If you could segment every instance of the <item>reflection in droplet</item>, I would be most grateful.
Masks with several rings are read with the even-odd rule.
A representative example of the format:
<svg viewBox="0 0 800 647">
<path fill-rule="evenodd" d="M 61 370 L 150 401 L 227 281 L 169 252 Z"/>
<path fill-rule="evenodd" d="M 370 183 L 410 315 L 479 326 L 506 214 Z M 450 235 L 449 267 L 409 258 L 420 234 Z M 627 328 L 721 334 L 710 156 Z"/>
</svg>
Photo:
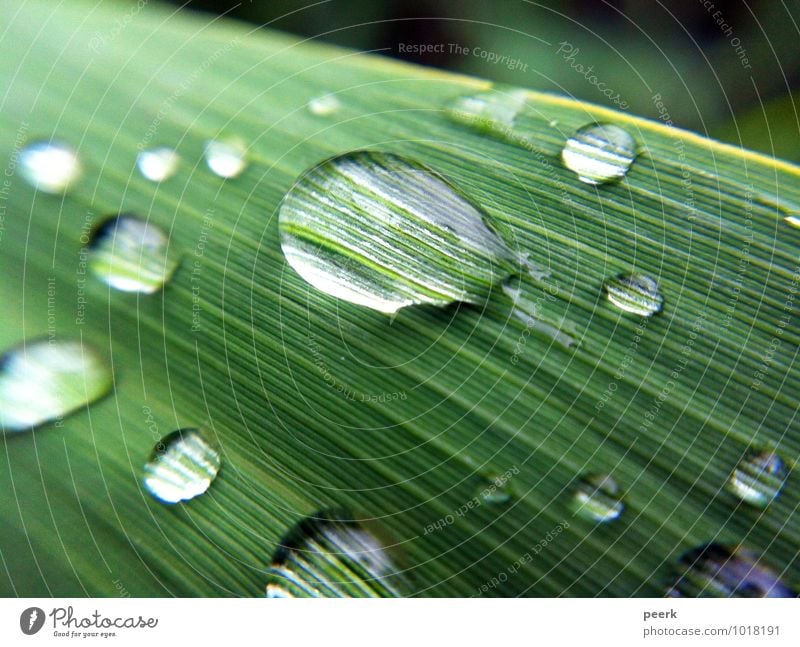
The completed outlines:
<svg viewBox="0 0 800 647">
<path fill-rule="evenodd" d="M 616 482 L 610 475 L 598 474 L 593 474 L 582 478 L 575 490 L 572 503 L 575 514 L 597 522 L 607 522 L 612 521 L 620 517 L 624 510 L 620 489 Z"/>
<path fill-rule="evenodd" d="M 750 453 L 741 460 L 735 469 L 729 482 L 730 490 L 744 501 L 754 506 L 765 507 L 771 502 L 778 497 L 787 477 L 787 470 L 784 462 L 777 454 L 769 452 L 762 452 L 758 453 Z"/>
<path fill-rule="evenodd" d="M 481 487 L 478 494 L 480 500 L 484 503 L 491 505 L 503 505 L 509 502 L 512 498 L 513 494 L 509 483 L 510 477 L 506 474 L 500 474 L 489 477 L 488 482 Z"/>
<path fill-rule="evenodd" d="M 57 419 L 86 406 L 109 392 L 112 386 L 112 376 L 109 364 L 93 348 L 78 341 L 61 341 L 40 340 L 10 349 L 0 359 L 0 427 L 7 431 L 20 431 Z"/>
<path fill-rule="evenodd" d="M 678 566 L 678 577 L 667 593 L 669 597 L 731 597 L 756 598 L 797 597 L 797 593 L 787 586 L 773 570 L 767 566 L 752 552 L 742 547 L 729 548 L 717 543 L 710 543 L 687 552 L 680 558 Z"/>
<path fill-rule="evenodd" d="M 604 286 L 608 296 L 609 301 L 624 311 L 644 316 L 651 316 L 661 311 L 663 307 L 663 298 L 659 291 L 658 283 L 649 276 L 639 273 L 625 273 L 616 276 L 606 282 Z"/>
<path fill-rule="evenodd" d="M 205 158 L 207 165 L 212 172 L 220 177 L 227 178 L 234 178 L 241 174 L 247 166 L 247 149 L 243 141 L 233 138 L 208 141 L 205 144 Z"/>
<path fill-rule="evenodd" d="M 161 182 L 166 180 L 173 176 L 177 170 L 180 160 L 180 158 L 176 151 L 167 147 L 158 147 L 152 149 L 142 150 L 137 157 L 137 166 L 142 175 L 147 179 L 156 182 Z"/>
<path fill-rule="evenodd" d="M 423 165 L 393 154 L 359 151 L 332 158 L 306 172 L 284 198 L 280 208 L 279 223 L 282 249 L 290 265 L 310 284 L 329 295 L 383 312 L 392 313 L 405 306 L 422 303 L 444 305 L 457 301 L 483 303 L 494 286 L 519 268 L 520 260 L 486 224 L 483 212 L 443 178 Z"/>
<path fill-rule="evenodd" d="M 76 152 L 68 144 L 58 141 L 38 141 L 28 145 L 21 151 L 19 159 L 19 168 L 24 179 L 36 189 L 50 193 L 61 193 L 67 190 L 79 177 L 81 173 L 81 166 Z"/>
<path fill-rule="evenodd" d="M 148 293 L 156 292 L 169 280 L 180 262 L 171 248 L 167 234 L 157 226 L 147 222 L 131 214 L 123 214 L 105 221 L 94 233 L 90 244 L 89 265 L 94 274 L 110 286 L 121 291 Z"/>
<path fill-rule="evenodd" d="M 186 428 L 172 432 L 162 439 L 154 449 L 150 458 L 144 468 L 144 485 L 153 496 L 163 502 L 172 503 L 189 500 L 202 494 L 208 489 L 219 471 L 221 463 L 220 452 L 204 432 L 195 428 Z"/>
<path fill-rule="evenodd" d="M 341 103 L 335 94 L 325 94 L 320 96 L 316 97 L 309 101 L 308 108 L 311 113 L 317 116 L 328 116 L 338 111 L 341 107 Z"/>
<path fill-rule="evenodd" d="M 398 586 L 403 580 L 381 541 L 361 523 L 355 520 L 347 512 L 337 510 L 320 512 L 299 522 L 282 541 L 269 569 L 266 590 L 267 597 L 399 597 Z"/>
<path fill-rule="evenodd" d="M 562 152 L 562 159 L 566 167 L 576 173 L 581 181 L 590 184 L 599 184 L 619 180 L 626 175 L 637 155 L 636 142 L 628 132 L 616 125 L 595 123 L 583 127 L 567 140 Z"/>
</svg>

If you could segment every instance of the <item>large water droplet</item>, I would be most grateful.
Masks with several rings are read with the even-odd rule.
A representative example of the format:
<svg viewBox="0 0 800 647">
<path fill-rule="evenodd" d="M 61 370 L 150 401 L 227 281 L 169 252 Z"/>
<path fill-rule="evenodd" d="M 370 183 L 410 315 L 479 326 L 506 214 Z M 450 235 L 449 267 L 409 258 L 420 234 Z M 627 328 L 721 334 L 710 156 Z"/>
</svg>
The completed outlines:
<svg viewBox="0 0 800 647">
<path fill-rule="evenodd" d="M 308 108 L 311 113 L 317 116 L 328 116 L 338 111 L 341 107 L 341 103 L 335 94 L 325 94 L 309 100 Z"/>
<path fill-rule="evenodd" d="M 176 430 L 164 437 L 154 449 L 150 458 L 144 468 L 144 485 L 154 497 L 165 503 L 174 503 L 189 500 L 206 492 L 217 475 L 221 464 L 221 457 L 217 448 L 202 430 L 194 428 Z"/>
<path fill-rule="evenodd" d="M 615 480 L 609 475 L 592 474 L 582 478 L 575 491 L 572 504 L 575 514 L 597 522 L 607 522 L 612 521 L 620 517 L 624 510 L 620 489 Z"/>
<path fill-rule="evenodd" d="M 755 506 L 764 507 L 777 498 L 786 480 L 788 473 L 784 462 L 777 454 L 769 452 L 761 452 L 759 453 L 750 453 L 743 458 L 735 469 L 729 482 L 730 490 L 744 501 Z"/>
<path fill-rule="evenodd" d="M 663 298 L 660 293 L 657 282 L 649 276 L 639 273 L 623 273 L 607 281 L 604 286 L 610 301 L 624 311 L 644 316 L 651 316 L 661 311 L 663 306 Z"/>
<path fill-rule="evenodd" d="M 105 221 L 95 232 L 90 245 L 89 265 L 96 276 L 112 287 L 124 291 L 131 292 L 152 293 L 160 289 L 171 277 L 180 262 L 170 248 L 168 235 L 156 225 L 146 222 L 131 214 L 123 214 Z"/>
<path fill-rule="evenodd" d="M 95 401 L 110 391 L 112 384 L 112 374 L 108 363 L 94 350 L 78 341 L 57 341 L 41 340 L 11 349 L 0 358 L 0 426 L 7 431 L 19 431 L 58 419 Z"/>
<path fill-rule="evenodd" d="M 205 158 L 207 165 L 212 172 L 220 177 L 227 178 L 234 178 L 241 174 L 247 166 L 247 149 L 243 141 L 233 138 L 208 141 L 205 144 Z"/>
<path fill-rule="evenodd" d="M 176 151 L 167 147 L 159 147 L 146 150 L 140 152 L 137 157 L 137 166 L 142 175 L 147 179 L 156 182 L 161 182 L 167 180 L 175 174 L 179 166 L 180 158 Z"/>
<path fill-rule="evenodd" d="M 679 576 L 668 592 L 669 597 L 741 597 L 745 598 L 770 597 L 796 597 L 797 593 L 792 590 L 782 582 L 777 574 L 759 560 L 755 554 L 741 547 L 729 548 L 717 543 L 710 543 L 691 550 L 684 554 L 679 561 L 678 568 Z"/>
<path fill-rule="evenodd" d="M 266 590 L 267 597 L 400 597 L 397 589 L 401 577 L 384 546 L 376 536 L 345 511 L 322 511 L 300 522 L 282 541 L 269 569 Z"/>
<path fill-rule="evenodd" d="M 38 141 L 27 146 L 20 152 L 19 165 L 21 173 L 25 180 L 38 190 L 50 193 L 61 193 L 66 191 L 79 177 L 81 173 L 81 166 L 76 152 L 68 144 L 58 141 Z"/>
<path fill-rule="evenodd" d="M 423 303 L 442 305 L 457 301 L 483 303 L 493 287 L 519 268 L 519 259 L 485 223 L 483 212 L 443 178 L 423 165 L 393 154 L 359 151 L 329 159 L 305 173 L 284 198 L 280 208 L 279 223 L 282 249 L 290 265 L 310 284 L 329 295 L 390 314 L 405 306 Z"/>
<path fill-rule="evenodd" d="M 625 130 L 616 125 L 595 123 L 580 128 L 566 143 L 562 151 L 562 159 L 566 167 L 576 173 L 581 181 L 594 185 L 619 180 L 626 175 L 636 157 L 636 143 L 633 137 Z"/>
</svg>

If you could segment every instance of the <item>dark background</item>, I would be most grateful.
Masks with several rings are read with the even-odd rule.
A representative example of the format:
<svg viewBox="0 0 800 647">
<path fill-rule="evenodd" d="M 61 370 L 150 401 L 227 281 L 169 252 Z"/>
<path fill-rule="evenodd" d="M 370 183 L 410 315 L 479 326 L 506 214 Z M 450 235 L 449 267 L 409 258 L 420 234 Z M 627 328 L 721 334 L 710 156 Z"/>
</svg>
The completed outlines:
<svg viewBox="0 0 800 647">
<path fill-rule="evenodd" d="M 709 1 L 701 0 L 573 0 L 530 2 L 519 0 L 325 0 L 315 3 L 281 0 L 243 2 L 194 0 L 185 5 L 188 9 L 227 15 L 259 25 L 362 50 L 381 50 L 383 54 L 515 85 L 572 95 L 578 98 L 614 106 L 584 75 L 587 68 L 637 114 L 658 117 L 652 97 L 656 92 L 665 99 L 674 123 L 727 140 L 795 160 L 800 159 L 799 121 L 791 94 L 800 88 L 800 0 Z M 447 52 L 450 42 L 520 60 L 528 70 L 512 70 L 476 57 Z M 400 52 L 400 45 L 444 42 L 446 52 L 420 55 Z M 562 41 L 579 50 L 570 63 L 557 50 Z M 746 56 L 750 68 L 745 68 L 735 46 Z"/>
</svg>

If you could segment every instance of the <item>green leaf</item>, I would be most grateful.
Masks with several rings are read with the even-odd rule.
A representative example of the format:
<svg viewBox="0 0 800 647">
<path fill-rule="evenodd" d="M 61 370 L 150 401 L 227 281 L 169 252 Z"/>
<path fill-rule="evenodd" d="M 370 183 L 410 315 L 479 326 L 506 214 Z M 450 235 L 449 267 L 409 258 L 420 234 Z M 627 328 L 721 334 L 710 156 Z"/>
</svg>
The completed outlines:
<svg viewBox="0 0 800 647">
<path fill-rule="evenodd" d="M 412 595 L 663 595 L 679 572 L 680 556 L 712 541 L 757 552 L 789 587 L 797 587 L 799 489 L 791 471 L 780 496 L 763 510 L 740 501 L 726 485 L 740 459 L 752 450 L 777 452 L 792 469 L 800 448 L 797 416 L 798 231 L 783 219 L 800 213 L 800 168 L 667 126 L 669 105 L 658 123 L 546 93 L 525 93 L 525 147 L 449 119 L 447 106 L 490 87 L 483 82 L 159 7 L 34 0 L 3 16 L 0 74 L 5 90 L 0 115 L 0 150 L 7 164 L 2 186 L 3 348 L 40 337 L 84 341 L 108 358 L 114 374 L 113 394 L 51 425 L 3 436 L 0 593 L 8 595 L 263 595 L 282 540 L 304 519 L 320 510 L 346 509 L 358 520 L 377 520 Z M 402 155 L 440 174 L 484 209 L 510 248 L 550 274 L 519 282 L 527 320 L 497 289 L 484 304 L 403 308 L 395 318 L 335 299 L 311 287 L 288 266 L 281 250 L 277 215 L 280 202 L 302 174 L 327 158 L 362 149 Z M 162 290 L 150 295 L 117 291 L 94 275 L 89 262 L 91 233 L 121 212 L 134 214 L 164 231 L 181 264 Z M 143 487 L 144 467 L 161 437 L 184 428 L 203 428 L 220 450 L 223 466 L 206 493 L 174 506 L 158 502 Z M 589 186 L 561 164 L 561 148 L 578 128 L 594 122 L 616 124 L 634 136 L 640 155 L 617 184 Z M 17 172 L 25 143 L 54 137 L 75 147 L 84 173 L 64 196 L 36 193 Z M 606 299 L 605 283 L 632 271 L 656 279 L 664 310 L 647 319 L 623 311 Z M 607 524 L 576 516 L 573 495 L 589 474 L 611 474 L 625 511 Z M 238 177 L 224 180 L 202 162 L 207 140 L 236 137 L 246 144 L 249 165 Z M 175 175 L 156 185 L 135 170 L 141 148 L 173 147 L 183 159 Z M 480 494 L 500 473 L 512 497 L 492 503 Z M 342 105 L 326 115 L 308 109 L 308 102 L 331 93 Z M 557 328 L 580 340 L 575 346 L 558 343 Z"/>
</svg>

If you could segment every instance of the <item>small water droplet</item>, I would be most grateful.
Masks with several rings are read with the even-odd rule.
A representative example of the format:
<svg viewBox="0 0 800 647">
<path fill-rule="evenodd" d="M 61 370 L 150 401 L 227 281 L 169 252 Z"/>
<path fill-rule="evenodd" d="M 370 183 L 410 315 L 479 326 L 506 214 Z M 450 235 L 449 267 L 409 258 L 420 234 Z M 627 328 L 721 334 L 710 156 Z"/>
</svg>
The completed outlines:
<svg viewBox="0 0 800 647">
<path fill-rule="evenodd" d="M 58 419 L 95 401 L 110 391 L 113 379 L 109 365 L 94 349 L 77 341 L 60 341 L 40 340 L 13 348 L 5 353 L 0 360 L 0 427 L 7 431 L 20 431 Z"/>
<path fill-rule="evenodd" d="M 793 227 L 800 228 L 800 216 L 786 216 L 784 219 L 786 223 Z"/>
<path fill-rule="evenodd" d="M 573 511 L 578 515 L 597 522 L 608 522 L 618 519 L 624 511 L 624 505 L 621 499 L 620 489 L 616 482 L 610 475 L 592 474 L 581 479 L 575 491 L 573 498 Z"/>
<path fill-rule="evenodd" d="M 604 285 L 609 301 L 621 309 L 627 312 L 649 317 L 661 311 L 663 307 L 663 298 L 660 293 L 657 282 L 649 276 L 635 272 L 621 274 L 607 281 Z"/>
<path fill-rule="evenodd" d="M 509 477 L 503 474 L 491 475 L 480 489 L 478 495 L 482 502 L 491 505 L 503 505 L 507 503 L 512 499 L 513 495 L 509 482 Z"/>
<path fill-rule="evenodd" d="M 123 214 L 105 221 L 94 233 L 90 244 L 89 265 L 96 276 L 115 289 L 128 292 L 152 293 L 162 288 L 177 268 L 179 261 L 171 251 L 167 234 L 156 225 L 146 222 L 131 214 Z"/>
<path fill-rule="evenodd" d="M 528 91 L 511 88 L 507 89 L 497 88 L 469 96 L 459 97 L 448 106 L 447 113 L 456 121 L 497 134 L 504 134 L 500 130 L 505 129 L 507 134 L 512 134 L 510 129 L 514 127 L 516 120 L 527 104 Z"/>
<path fill-rule="evenodd" d="M 144 485 L 155 498 L 166 503 L 176 503 L 189 500 L 206 492 L 218 474 L 221 463 L 220 452 L 204 432 L 196 428 L 186 428 L 172 432 L 163 438 L 155 447 L 149 460 L 144 467 Z"/>
<path fill-rule="evenodd" d="M 562 159 L 566 167 L 576 173 L 581 181 L 593 185 L 619 180 L 626 175 L 637 155 L 635 139 L 625 130 L 613 124 L 594 123 L 583 127 L 567 140 L 562 152 Z"/>
<path fill-rule="evenodd" d="M 346 511 L 321 511 L 307 518 L 294 527 L 281 542 L 269 569 L 266 590 L 267 597 L 400 597 L 396 586 L 402 581 L 395 565 L 380 540 Z"/>
<path fill-rule="evenodd" d="M 732 549 L 717 543 L 710 543 L 686 552 L 679 560 L 678 569 L 679 574 L 674 584 L 667 592 L 668 597 L 725 597 L 760 598 L 796 597 L 797 593 L 784 584 L 777 575 L 752 552 L 739 546 Z"/>
<path fill-rule="evenodd" d="M 234 178 L 241 174 L 247 166 L 247 148 L 241 140 L 233 139 L 209 140 L 205 143 L 205 160 L 210 170 L 219 177 L 228 178 Z"/>
<path fill-rule="evenodd" d="M 144 150 L 139 153 L 137 157 L 137 166 L 142 175 L 147 179 L 156 182 L 162 182 L 172 177 L 176 172 L 179 166 L 180 158 L 176 151 L 167 147 L 158 147 L 152 149 Z"/>
<path fill-rule="evenodd" d="M 486 224 L 484 213 L 442 177 L 421 164 L 393 154 L 358 151 L 327 160 L 305 173 L 284 198 L 278 215 L 282 249 L 290 265 L 309 283 L 326 294 L 383 312 L 392 313 L 405 306 L 423 303 L 445 305 L 456 301 L 484 303 L 493 286 L 519 269 L 520 260 Z"/>
<path fill-rule="evenodd" d="M 338 111 L 341 107 L 341 103 L 336 95 L 328 93 L 311 99 L 308 104 L 308 108 L 311 113 L 317 116 L 328 116 Z"/>
<path fill-rule="evenodd" d="M 747 454 L 736 467 L 729 482 L 730 490 L 744 501 L 754 506 L 765 507 L 771 502 L 778 497 L 788 475 L 786 467 L 783 461 L 777 454 L 769 452 L 761 452 Z"/>
<path fill-rule="evenodd" d="M 39 141 L 30 144 L 21 151 L 19 161 L 21 174 L 26 181 L 38 190 L 50 193 L 64 193 L 78 179 L 81 173 L 81 166 L 76 152 L 66 143 L 58 141 Z"/>
</svg>

